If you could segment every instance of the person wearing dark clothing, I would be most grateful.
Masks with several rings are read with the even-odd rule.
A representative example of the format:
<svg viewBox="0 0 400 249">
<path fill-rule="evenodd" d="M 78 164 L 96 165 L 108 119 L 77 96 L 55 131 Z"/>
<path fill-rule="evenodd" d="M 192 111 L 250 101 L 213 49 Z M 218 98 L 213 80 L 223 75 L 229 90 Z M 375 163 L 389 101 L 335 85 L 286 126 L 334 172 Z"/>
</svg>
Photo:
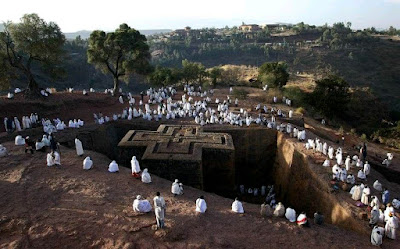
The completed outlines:
<svg viewBox="0 0 400 249">
<path fill-rule="evenodd" d="M 34 148 L 35 145 L 33 141 L 31 141 L 29 137 L 28 135 L 25 139 L 25 152 L 26 154 L 29 150 L 31 153 L 32 155 L 34 152 L 33 148 Z"/>
<path fill-rule="evenodd" d="M 324 217 L 321 213 L 317 211 L 314 215 L 314 223 L 318 225 L 322 225 L 324 222 Z"/>
</svg>

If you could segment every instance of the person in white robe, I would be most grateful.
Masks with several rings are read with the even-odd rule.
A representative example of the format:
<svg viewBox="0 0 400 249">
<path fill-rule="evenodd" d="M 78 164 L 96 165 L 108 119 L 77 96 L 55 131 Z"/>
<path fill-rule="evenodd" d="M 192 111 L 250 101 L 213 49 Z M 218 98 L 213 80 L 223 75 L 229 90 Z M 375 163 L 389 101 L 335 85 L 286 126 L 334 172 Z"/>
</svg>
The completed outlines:
<svg viewBox="0 0 400 249">
<path fill-rule="evenodd" d="M 323 164 L 322 166 L 326 167 L 330 167 L 330 160 L 328 159 L 326 159 Z"/>
<path fill-rule="evenodd" d="M 196 201 L 196 207 L 195 211 L 201 213 L 205 213 L 207 209 L 207 206 L 206 201 L 205 201 L 203 196 L 200 196 Z"/>
<path fill-rule="evenodd" d="M 386 237 L 387 237 L 394 240 L 396 239 L 396 230 L 398 227 L 398 218 L 394 216 L 395 215 L 391 212 L 389 215 L 389 218 L 386 223 L 385 228 L 385 233 Z"/>
<path fill-rule="evenodd" d="M 232 204 L 232 210 L 233 212 L 241 214 L 244 213 L 243 205 L 242 204 L 239 200 L 238 197 L 236 197 L 234 202 Z"/>
<path fill-rule="evenodd" d="M 352 189 L 352 193 L 350 192 L 352 195 L 352 199 L 356 201 L 362 200 L 361 199 L 363 188 L 363 186 L 359 185 L 354 185 Z"/>
<path fill-rule="evenodd" d="M 157 192 L 156 195 L 153 200 L 154 204 L 155 214 L 158 228 L 162 228 L 164 227 L 164 223 L 165 211 L 166 207 L 164 198 L 160 195 L 160 192 Z"/>
<path fill-rule="evenodd" d="M 372 196 L 371 198 L 370 207 L 372 208 L 377 207 L 375 208 L 379 209 L 380 203 L 380 202 L 377 196 Z"/>
<path fill-rule="evenodd" d="M 347 182 L 349 184 L 350 184 L 354 185 L 355 183 L 355 178 L 353 174 L 349 174 L 347 177 L 346 183 Z"/>
<path fill-rule="evenodd" d="M 383 188 L 382 189 L 382 185 L 377 179 L 373 184 L 373 188 L 378 191 L 381 192 L 382 192 Z"/>
<path fill-rule="evenodd" d="M 138 160 L 137 161 L 136 156 L 133 156 L 131 160 L 131 164 L 132 176 L 136 178 L 138 178 L 140 175 L 141 170 L 140 167 Z"/>
<path fill-rule="evenodd" d="M 287 219 L 291 222 L 296 222 L 296 211 L 293 209 L 289 207 L 286 210 L 285 215 L 286 219 Z"/>
<path fill-rule="evenodd" d="M 365 172 L 364 174 L 363 170 L 360 169 L 358 172 L 357 177 L 361 180 L 365 180 L 366 179 Z"/>
<path fill-rule="evenodd" d="M 49 147 L 50 145 L 50 141 L 46 135 L 43 135 L 41 142 L 45 145 L 43 146 Z"/>
<path fill-rule="evenodd" d="M 82 156 L 84 154 L 83 145 L 82 147 L 82 143 L 76 136 L 75 140 L 76 152 L 78 156 Z"/>
<path fill-rule="evenodd" d="M 61 165 L 60 160 L 60 154 L 56 151 L 51 151 L 51 152 L 47 154 L 47 166 L 51 167 L 52 166 L 57 165 Z"/>
<path fill-rule="evenodd" d="M 369 196 L 371 192 L 369 187 L 365 185 L 365 186 L 362 192 L 361 202 L 365 205 L 368 206 L 369 204 Z"/>
<path fill-rule="evenodd" d="M 151 205 L 149 201 L 145 199 L 142 199 L 141 195 L 137 195 L 136 199 L 133 202 L 133 209 L 135 212 L 146 213 L 150 212 L 152 209 Z"/>
<path fill-rule="evenodd" d="M 176 180 L 172 183 L 171 190 L 172 194 L 174 194 L 174 196 L 181 195 L 183 194 L 183 186 L 181 182 L 180 184 L 178 179 L 174 179 Z"/>
<path fill-rule="evenodd" d="M 347 178 L 347 172 L 345 168 L 341 168 L 340 173 L 340 179 L 342 182 L 346 182 Z"/>
<path fill-rule="evenodd" d="M 119 168 L 118 165 L 114 159 L 109 165 L 108 170 L 108 171 L 112 173 L 119 172 Z"/>
<path fill-rule="evenodd" d="M 302 212 L 297 218 L 297 219 L 296 223 L 300 226 L 306 226 L 308 227 L 309 225 L 307 217 L 305 212 Z"/>
<path fill-rule="evenodd" d="M 381 246 L 382 244 L 383 234 L 384 236 L 383 231 L 384 229 L 381 227 L 376 226 L 372 229 L 371 236 L 371 244 L 375 246 Z"/>
<path fill-rule="evenodd" d="M 340 168 L 336 163 L 332 168 L 332 172 L 333 176 L 332 179 L 337 180 L 339 180 L 340 176 Z"/>
<path fill-rule="evenodd" d="M 395 209 L 399 209 L 400 207 L 400 200 L 396 199 L 393 199 L 392 202 L 392 204 Z"/>
<path fill-rule="evenodd" d="M 36 141 L 35 146 L 35 150 L 38 151 L 43 151 L 43 152 L 45 151 L 44 146 L 45 148 L 45 143 L 41 141 L 38 139 L 38 141 Z"/>
<path fill-rule="evenodd" d="M 149 173 L 148 174 L 148 170 L 149 169 L 145 168 L 142 173 L 141 175 L 141 179 L 143 183 L 151 183 L 152 181 L 151 182 L 151 177 Z"/>
<path fill-rule="evenodd" d="M 14 121 L 15 127 L 17 131 L 22 131 L 20 122 L 19 121 L 17 117 L 14 117 Z"/>
<path fill-rule="evenodd" d="M 371 211 L 371 216 L 369 222 L 369 226 L 372 227 L 376 225 L 379 221 L 379 208 L 375 206 L 374 206 Z"/>
<path fill-rule="evenodd" d="M 93 165 L 93 162 L 89 156 L 85 158 L 83 162 L 83 169 L 86 170 L 92 169 Z"/>
<path fill-rule="evenodd" d="M 0 146 L 0 157 L 4 157 L 8 155 L 6 147 L 4 147 L 1 143 Z"/>
<path fill-rule="evenodd" d="M 15 145 L 20 146 L 25 145 L 25 140 L 21 135 L 17 135 L 15 138 Z"/>
<path fill-rule="evenodd" d="M 119 96 L 119 101 L 122 105 L 124 102 L 124 101 L 122 96 L 123 95 Z"/>
<path fill-rule="evenodd" d="M 347 156 L 345 162 L 345 166 L 347 171 L 350 171 L 351 167 L 351 160 L 350 156 Z"/>
<path fill-rule="evenodd" d="M 366 161 L 363 168 L 364 173 L 367 177 L 369 175 L 371 166 L 370 165 L 368 162 L 369 161 Z"/>
</svg>

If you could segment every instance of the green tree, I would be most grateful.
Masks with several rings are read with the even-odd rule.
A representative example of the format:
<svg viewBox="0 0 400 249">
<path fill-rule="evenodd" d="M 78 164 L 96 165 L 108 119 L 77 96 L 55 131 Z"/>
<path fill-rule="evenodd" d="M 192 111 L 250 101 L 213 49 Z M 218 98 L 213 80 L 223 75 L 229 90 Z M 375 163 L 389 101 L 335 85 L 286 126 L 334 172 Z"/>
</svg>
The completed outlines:
<svg viewBox="0 0 400 249">
<path fill-rule="evenodd" d="M 25 94 L 30 96 L 39 95 L 39 86 L 35 78 L 36 76 L 32 70 L 33 64 L 38 65 L 53 77 L 60 76 L 62 71 L 58 66 L 64 53 L 62 48 L 65 42 L 65 38 L 57 24 L 51 22 L 47 23 L 36 14 L 26 14 L 21 18 L 21 22 L 16 24 L 10 22 L 6 23 L 4 31 L 0 33 L 0 58 L 4 61 L 0 63 L 8 64 L 8 68 L 16 71 L 8 73 L 20 73 L 24 75 L 28 82 L 27 88 Z"/>
<path fill-rule="evenodd" d="M 189 83 L 193 83 L 197 81 L 201 84 L 202 84 L 205 77 L 207 77 L 207 73 L 204 66 L 201 63 L 188 61 L 187 59 L 186 59 L 182 61 L 182 67 L 181 76 L 184 82 L 188 84 Z"/>
<path fill-rule="evenodd" d="M 148 78 L 150 82 L 151 83 L 156 86 L 166 86 L 177 83 L 179 81 L 179 77 L 176 71 L 166 67 L 157 66 L 154 71 L 150 74 Z"/>
<path fill-rule="evenodd" d="M 343 115 L 346 110 L 349 99 L 349 84 L 343 79 L 336 75 L 330 75 L 323 79 L 316 81 L 316 86 L 311 96 L 310 100 L 312 105 L 324 115 L 328 117 L 332 117 L 336 116 L 339 117 Z"/>
<path fill-rule="evenodd" d="M 222 76 L 222 71 L 223 69 L 219 67 L 214 67 L 209 71 L 209 75 L 211 79 L 212 86 L 215 88 L 217 84 L 218 80 L 220 80 Z"/>
<path fill-rule="evenodd" d="M 92 32 L 89 38 L 87 54 L 88 56 L 88 62 L 94 65 L 104 73 L 110 73 L 113 77 L 113 91 L 114 95 L 118 91 L 119 87 L 120 77 L 126 82 L 129 82 L 129 77 L 135 73 L 146 75 L 152 70 L 149 62 L 150 58 L 149 47 L 146 42 L 146 37 L 136 30 L 130 27 L 126 24 L 121 24 L 120 27 L 113 32 L 106 33 L 103 31 L 97 30 Z"/>
<path fill-rule="evenodd" d="M 282 88 L 287 82 L 289 78 L 289 74 L 287 71 L 287 64 L 284 62 L 266 62 L 260 66 L 259 70 L 258 81 L 259 81 L 272 87 L 277 87 Z"/>
</svg>

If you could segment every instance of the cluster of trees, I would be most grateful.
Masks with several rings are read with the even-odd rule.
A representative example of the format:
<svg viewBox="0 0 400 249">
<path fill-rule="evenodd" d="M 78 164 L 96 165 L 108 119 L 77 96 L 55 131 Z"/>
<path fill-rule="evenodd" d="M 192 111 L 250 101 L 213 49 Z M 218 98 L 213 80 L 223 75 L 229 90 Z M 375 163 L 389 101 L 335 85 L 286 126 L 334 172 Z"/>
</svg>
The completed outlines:
<svg viewBox="0 0 400 249">
<path fill-rule="evenodd" d="M 0 32 L 0 87 L 4 89 L 8 88 L 11 80 L 18 78 L 22 78 L 27 81 L 26 96 L 40 96 L 40 88 L 37 80 L 39 71 L 44 73 L 39 76 L 49 76 L 53 78 L 61 77 L 65 75 L 65 71 L 60 67 L 65 56 L 65 37 L 58 25 L 52 22 L 46 22 L 36 14 L 26 14 L 21 19 L 20 23 L 15 23 L 9 22 L 5 24 L 4 32 Z M 93 31 L 87 43 L 78 37 L 71 44 L 72 47 L 82 47 L 82 49 L 87 49 L 87 56 L 88 62 L 94 65 L 104 73 L 112 75 L 114 84 L 114 92 L 118 90 L 120 78 L 127 81 L 132 74 L 147 74 L 151 71 L 149 47 L 145 36 L 140 34 L 137 30 L 130 28 L 127 24 L 122 24 L 115 32 Z"/>
<path fill-rule="evenodd" d="M 183 82 L 187 84 L 196 84 L 203 85 L 206 81 L 210 80 L 212 85 L 216 85 L 221 76 L 222 69 L 219 67 L 215 67 L 210 69 L 206 69 L 204 65 L 198 62 L 192 62 L 187 59 L 183 60 L 180 68 L 175 67 L 173 68 L 164 67 L 160 66 L 156 66 L 155 70 L 147 77 L 150 83 L 156 86 L 166 86 L 175 84 L 179 82 Z"/>
<path fill-rule="evenodd" d="M 4 31 L 0 33 L 0 58 L 1 64 L 0 71 L 0 78 L 3 88 L 9 85 L 10 81 L 13 77 L 19 77 L 23 76 L 27 81 L 27 92 L 33 95 L 38 95 L 39 86 L 36 80 L 36 76 L 33 72 L 33 67 L 38 67 L 52 77 L 56 77 L 62 75 L 62 70 L 57 66 L 61 61 L 63 54 L 62 47 L 65 41 L 65 38 L 57 24 L 51 22 L 47 23 L 36 14 L 28 14 L 21 17 L 21 22 L 16 24 L 10 22 L 6 23 Z"/>
</svg>

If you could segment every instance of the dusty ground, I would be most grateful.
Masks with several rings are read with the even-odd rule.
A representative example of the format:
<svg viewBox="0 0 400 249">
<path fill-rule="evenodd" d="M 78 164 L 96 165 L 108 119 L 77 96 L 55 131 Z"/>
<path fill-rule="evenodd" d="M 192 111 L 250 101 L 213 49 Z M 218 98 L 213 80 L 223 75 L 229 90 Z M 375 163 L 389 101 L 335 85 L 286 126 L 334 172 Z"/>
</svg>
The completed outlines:
<svg viewBox="0 0 400 249">
<path fill-rule="evenodd" d="M 62 148 L 62 166 L 48 168 L 45 163 L 45 153 L 23 154 L 23 148 L 15 146 L 11 143 L 4 143 L 10 150 L 10 156 L 0 159 L 0 208 L 1 212 L 0 231 L 0 248 L 266 248 L 302 248 L 311 247 L 316 248 L 348 248 L 369 247 L 369 237 L 342 230 L 330 225 L 318 226 L 312 224 L 311 228 L 300 228 L 281 218 L 263 219 L 259 217 L 259 206 L 245 203 L 246 215 L 237 215 L 230 212 L 231 200 L 188 187 L 186 187 L 184 196 L 175 198 L 170 193 L 171 182 L 152 175 L 153 183 L 147 185 L 131 177 L 129 169 L 121 167 L 119 173 L 112 174 L 107 172 L 107 167 L 110 160 L 104 156 L 94 152 L 86 151 L 94 160 L 94 170 L 82 171 L 82 158 L 77 157 L 74 150 Z M 132 202 L 138 193 L 150 200 L 156 191 L 161 191 L 167 202 L 167 229 L 160 231 L 153 231 L 151 227 L 155 223 L 154 214 L 135 214 L 132 210 Z M 203 215 L 196 214 L 194 210 L 194 202 L 199 195 L 205 195 L 209 210 Z M 387 244 L 385 248 L 395 248 L 393 243 Z"/>
<path fill-rule="evenodd" d="M 190 188 L 186 187 L 184 196 L 177 198 L 172 197 L 170 193 L 170 182 L 152 175 L 153 184 L 146 185 L 130 177 L 130 170 L 120 167 L 120 174 L 111 174 L 107 172 L 109 159 L 98 153 L 86 151 L 94 160 L 95 169 L 88 171 L 82 171 L 82 158 L 77 157 L 73 150 L 62 148 L 62 167 L 46 168 L 45 153 L 24 154 L 22 148 L 14 146 L 11 141 L 4 144 L 10 151 L 10 156 L 0 159 L 0 248 L 266 248 L 305 248 L 311 246 L 317 248 L 349 248 L 370 247 L 369 237 L 340 229 L 330 225 L 319 226 L 313 225 L 308 229 L 303 229 L 280 218 L 263 219 L 259 218 L 259 205 L 244 203 L 246 214 L 241 216 L 230 213 L 231 200 Z M 18 98 L 12 101 L 0 98 L 0 117 L 18 114 L 19 118 L 32 112 L 38 112 L 41 116 L 52 118 L 60 117 L 66 121 L 71 118 L 80 118 L 89 123 L 93 122 L 92 113 L 100 111 L 104 114 L 120 113 L 127 103 L 121 105 L 117 99 L 98 93 L 87 97 L 77 94 L 56 94 L 50 97 L 58 105 L 30 103 Z M 133 213 L 131 204 L 138 193 L 150 200 L 156 191 L 161 191 L 167 202 L 167 229 L 160 231 L 150 229 L 155 224 L 154 213 L 141 215 Z M 310 135 L 315 128 L 327 135 L 332 145 L 338 135 L 328 127 L 321 127 L 318 123 L 306 118 Z M 209 209 L 205 215 L 197 215 L 194 211 L 194 202 L 199 195 L 205 195 Z M 378 179 L 390 188 L 393 197 L 400 193 L 399 184 L 386 182 L 383 176 L 373 170 L 371 179 Z M 239 103 L 249 109 L 263 98 L 256 92 L 252 93 L 255 97 Z M 354 153 L 352 145 L 361 141 L 346 135 L 346 152 Z M 373 144 L 369 145 L 371 153 L 385 154 L 387 149 Z M 357 210 L 351 205 L 352 201 L 347 193 L 341 192 L 338 197 L 349 202 L 349 206 L 356 214 Z M 385 241 L 383 248 L 400 248 L 397 241 Z M 215 96 L 223 97 L 228 94 L 228 89 L 216 90 Z M 309 152 L 304 152 L 315 158 L 315 163 L 321 163 L 322 158 Z M 328 181 L 330 174 L 329 169 L 320 168 Z M 397 160 L 393 165 L 400 165 Z M 396 154 L 395 161 L 400 157 Z"/>
</svg>

